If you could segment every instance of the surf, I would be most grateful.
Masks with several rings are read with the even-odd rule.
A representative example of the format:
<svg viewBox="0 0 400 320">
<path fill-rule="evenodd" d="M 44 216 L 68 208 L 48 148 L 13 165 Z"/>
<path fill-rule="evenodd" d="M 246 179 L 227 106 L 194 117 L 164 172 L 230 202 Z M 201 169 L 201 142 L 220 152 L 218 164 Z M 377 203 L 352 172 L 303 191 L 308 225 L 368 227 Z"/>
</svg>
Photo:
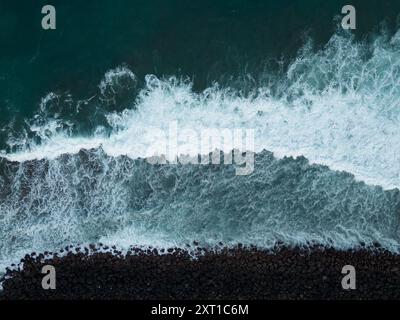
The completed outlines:
<svg viewBox="0 0 400 320">
<path fill-rule="evenodd" d="M 370 43 L 358 42 L 349 34 L 335 34 L 323 49 L 315 51 L 311 43 L 306 44 L 284 74 L 276 77 L 273 91 L 270 87 L 259 87 L 247 94 L 217 84 L 199 93 L 194 91 L 192 82 L 174 77 L 160 78 L 153 75 L 146 76 L 144 87 L 140 90 L 133 105 L 121 112 L 108 112 L 105 117 L 111 130 L 107 132 L 101 125 L 89 136 L 70 135 L 69 126 L 60 119 L 49 121 L 44 125 L 30 127 L 40 138 L 40 144 L 29 141 L 29 146 L 23 141 L 13 140 L 14 145 L 19 145 L 18 152 L 2 154 L 7 159 L 20 162 L 35 159 L 53 159 L 64 153 L 76 154 L 80 149 L 89 149 L 101 146 L 106 153 L 113 156 L 126 155 L 133 159 L 152 156 L 149 146 L 155 143 L 157 136 L 154 132 L 158 130 L 167 130 L 168 123 L 177 122 L 181 130 L 228 129 L 241 128 L 255 131 L 255 151 L 269 150 L 279 157 L 304 155 L 313 163 L 326 164 L 334 170 L 344 170 L 352 173 L 360 180 L 389 189 L 400 187 L 400 149 L 394 147 L 400 140 L 400 102 L 400 32 L 391 37 L 383 34 Z M 100 94 L 106 92 L 111 93 L 120 87 L 120 79 L 129 79 L 136 83 L 136 78 L 131 70 L 124 68 L 108 71 L 100 86 Z M 43 100 L 42 108 L 46 109 L 47 100 Z M 67 130 L 59 129 L 66 126 Z"/>
<path fill-rule="evenodd" d="M 192 81 L 175 76 L 159 77 L 147 74 L 141 87 L 133 71 L 125 67 L 119 67 L 106 73 L 98 88 L 97 97 L 82 98 L 67 117 L 57 103 L 62 98 L 59 93 L 50 93 L 43 98 L 39 113 L 32 119 L 27 120 L 29 131 L 9 136 L 10 151 L 3 151 L 0 163 L 0 227 L 1 233 L 0 260 L 2 266 L 8 265 L 30 251 L 56 250 L 72 243 L 104 242 L 124 247 L 134 244 L 142 246 L 183 247 L 195 239 L 205 245 L 213 246 L 221 242 L 229 246 L 239 243 L 269 248 L 280 242 L 304 245 L 312 241 L 340 248 L 352 248 L 362 243 L 373 245 L 376 241 L 393 251 L 398 250 L 400 165 L 400 149 L 396 147 L 400 139 L 399 99 L 400 95 L 400 31 L 391 37 L 383 33 L 372 41 L 357 41 L 348 33 L 336 33 L 323 48 L 315 48 L 311 42 L 306 43 L 285 71 L 271 76 L 274 80 L 273 85 L 259 85 L 245 92 L 217 83 L 199 92 L 194 90 Z M 157 143 L 156 130 L 167 131 L 170 122 L 176 122 L 182 130 L 232 129 L 254 130 L 255 169 L 249 176 L 236 176 L 234 165 L 151 165 L 145 159 L 154 155 L 151 146 Z M 126 87 L 135 92 L 132 105 L 121 111 L 103 110 L 105 121 L 89 133 L 79 132 L 74 116 L 80 116 L 88 104 L 97 101 L 99 110 Z"/>
</svg>

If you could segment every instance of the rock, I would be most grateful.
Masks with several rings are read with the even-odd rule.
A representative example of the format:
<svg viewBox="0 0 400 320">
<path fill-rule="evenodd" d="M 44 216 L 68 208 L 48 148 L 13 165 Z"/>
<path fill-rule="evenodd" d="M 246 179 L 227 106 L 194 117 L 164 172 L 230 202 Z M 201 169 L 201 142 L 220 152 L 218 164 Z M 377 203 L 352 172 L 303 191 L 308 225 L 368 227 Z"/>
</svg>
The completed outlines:
<svg viewBox="0 0 400 320">
<path fill-rule="evenodd" d="M 217 253 L 204 247 L 191 252 L 200 255 L 194 260 L 186 250 L 175 248 L 157 249 L 131 247 L 126 256 L 117 250 L 104 252 L 93 250 L 95 245 L 88 245 L 92 250 L 82 247 L 80 252 L 68 251 L 68 255 L 56 256 L 43 260 L 45 256 L 41 252 L 35 259 L 30 255 L 25 256 L 23 267 L 18 266 L 17 270 L 7 269 L 3 286 L 4 290 L 0 292 L 0 299 L 161 299 L 239 299 L 319 299 L 400 299 L 400 256 L 387 251 L 363 248 L 349 251 L 341 251 L 316 245 L 311 248 L 289 248 L 281 246 L 265 251 L 252 247 L 238 246 L 234 248 L 223 247 Z M 44 264 L 54 264 L 61 275 L 57 280 L 57 290 L 50 294 L 42 289 L 38 280 L 42 278 L 41 269 Z M 345 264 L 357 265 L 358 287 L 356 292 L 343 292 L 340 283 L 342 276 L 340 271 Z"/>
</svg>

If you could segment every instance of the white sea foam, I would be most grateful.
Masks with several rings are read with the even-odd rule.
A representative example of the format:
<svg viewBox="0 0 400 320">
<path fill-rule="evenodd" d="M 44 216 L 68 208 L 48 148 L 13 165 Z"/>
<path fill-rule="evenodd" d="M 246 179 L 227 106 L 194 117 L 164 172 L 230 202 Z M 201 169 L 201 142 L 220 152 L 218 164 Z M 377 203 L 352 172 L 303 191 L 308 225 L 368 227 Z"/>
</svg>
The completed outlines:
<svg viewBox="0 0 400 320">
<path fill-rule="evenodd" d="M 127 155 L 133 158 L 152 156 L 149 147 L 158 137 L 154 135 L 155 129 L 167 130 L 170 123 L 177 120 L 180 130 L 191 129 L 199 131 L 209 128 L 241 128 L 255 129 L 255 152 L 264 149 L 273 151 L 277 156 L 292 155 L 305 155 L 311 162 L 329 165 L 333 169 L 349 171 L 367 183 L 380 185 L 388 189 L 400 186 L 400 78 L 400 33 L 389 39 L 382 35 L 369 46 L 357 43 L 349 35 L 335 35 L 321 51 L 313 52 L 311 45 L 306 45 L 281 80 L 283 93 L 277 96 L 271 95 L 269 88 L 259 88 L 252 94 L 243 97 L 234 91 L 222 88 L 216 85 L 200 93 L 195 93 L 189 83 L 172 78 L 162 80 L 150 75 L 146 77 L 146 83 L 132 108 L 121 113 L 110 113 L 107 120 L 114 129 L 110 135 L 98 134 L 91 137 L 73 137 L 67 132 L 56 132 L 42 144 L 6 156 L 9 160 L 20 161 L 45 158 L 52 159 L 64 153 L 76 153 L 81 149 L 102 146 L 106 153 L 113 156 Z M 100 86 L 104 92 L 114 81 L 115 72 L 109 71 Z M 133 72 L 120 67 L 117 71 L 118 79 L 124 74 L 130 78 L 134 78 Z M 58 127 L 54 122 L 48 125 Z"/>
</svg>

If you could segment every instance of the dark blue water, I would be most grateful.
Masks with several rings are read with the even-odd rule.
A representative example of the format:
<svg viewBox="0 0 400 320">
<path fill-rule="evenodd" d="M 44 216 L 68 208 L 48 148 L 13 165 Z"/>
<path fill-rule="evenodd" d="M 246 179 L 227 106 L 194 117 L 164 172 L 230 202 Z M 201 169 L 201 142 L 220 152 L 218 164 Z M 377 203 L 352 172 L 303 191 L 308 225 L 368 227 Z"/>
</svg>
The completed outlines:
<svg viewBox="0 0 400 320">
<path fill-rule="evenodd" d="M 133 1 L 121 0 L 111 1 L 70 1 L 56 0 L 52 2 L 57 11 L 57 29 L 50 31 L 41 29 L 41 8 L 47 1 L 25 1 L 23 5 L 12 0 L 2 0 L 0 4 L 0 41 L 1 45 L 0 64 L 0 126 L 13 125 L 0 133 L 0 149 L 7 148 L 6 140 L 9 134 L 34 136 L 23 121 L 34 116 L 38 111 L 41 99 L 51 91 L 64 95 L 55 111 L 75 124 L 76 133 L 91 133 L 98 124 L 106 125 L 103 112 L 113 110 L 121 111 L 132 102 L 135 91 L 119 92 L 113 105 L 107 105 L 96 99 L 78 113 L 74 112 L 79 100 L 91 97 L 97 93 L 97 86 L 106 71 L 124 64 L 136 74 L 142 83 L 146 74 L 165 75 L 182 75 L 193 80 L 195 90 L 203 90 L 215 81 L 237 87 L 242 90 L 252 90 L 265 75 L 265 70 L 279 69 L 283 62 L 285 66 L 294 58 L 308 35 L 319 46 L 325 44 L 336 30 L 338 23 L 334 16 L 340 16 L 342 7 L 347 1 L 321 0 L 248 1 L 242 0 L 218 1 L 197 1 L 169 0 Z M 358 15 L 356 35 L 361 38 L 378 29 L 384 21 L 391 32 L 396 31 L 396 18 L 400 8 L 399 1 L 369 1 L 353 1 Z M 243 80 L 248 74 L 253 81 L 244 86 Z"/>
</svg>

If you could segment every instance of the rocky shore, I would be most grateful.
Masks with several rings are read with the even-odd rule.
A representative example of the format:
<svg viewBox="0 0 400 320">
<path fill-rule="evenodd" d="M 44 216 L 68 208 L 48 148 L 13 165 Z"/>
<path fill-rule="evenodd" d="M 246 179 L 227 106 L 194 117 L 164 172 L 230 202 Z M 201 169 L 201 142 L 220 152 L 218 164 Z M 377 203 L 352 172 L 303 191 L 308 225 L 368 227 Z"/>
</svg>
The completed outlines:
<svg viewBox="0 0 400 320">
<path fill-rule="evenodd" d="M 23 264 L 7 271 L 3 281 L 3 290 L 0 294 L 0 299 L 178 299 L 400 299 L 400 255 L 396 255 L 380 248 L 362 248 L 352 251 L 338 251 L 334 249 L 315 246 L 311 248 L 278 248 L 268 251 L 264 251 L 253 248 L 245 248 L 240 245 L 236 248 L 213 251 L 197 247 L 194 251 L 196 255 L 195 259 L 187 251 L 179 249 L 164 250 L 131 248 L 125 256 L 115 248 L 100 246 L 79 247 L 75 248 L 68 247 L 58 253 L 28 254 L 21 260 Z M 43 290 L 41 284 L 43 276 L 41 272 L 43 265 L 53 265 L 56 271 L 56 290 Z M 341 272 L 344 265 L 353 265 L 356 270 L 356 290 L 343 290 L 341 283 L 344 276 Z"/>
</svg>

